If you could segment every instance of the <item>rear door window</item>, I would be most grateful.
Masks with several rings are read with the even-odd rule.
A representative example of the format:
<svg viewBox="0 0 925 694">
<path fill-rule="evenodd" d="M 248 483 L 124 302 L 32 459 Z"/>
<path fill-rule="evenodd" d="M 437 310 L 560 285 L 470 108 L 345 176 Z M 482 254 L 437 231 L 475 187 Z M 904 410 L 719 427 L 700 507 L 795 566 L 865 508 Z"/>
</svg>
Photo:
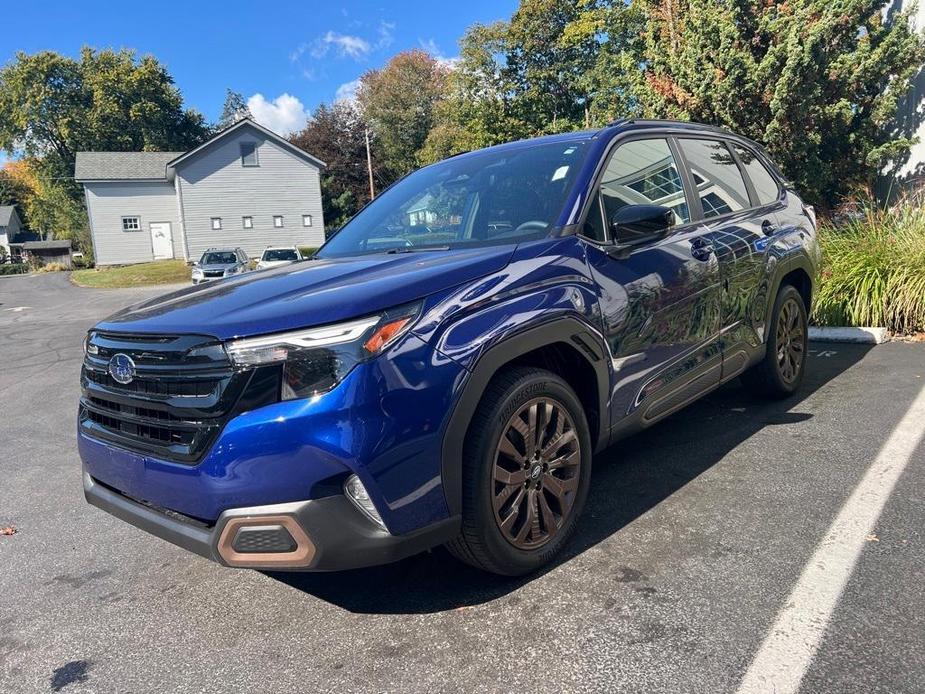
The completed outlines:
<svg viewBox="0 0 925 694">
<path fill-rule="evenodd" d="M 680 146 L 689 166 L 705 218 L 711 218 L 750 207 L 748 190 L 741 172 L 730 151 L 723 141 L 684 138 L 679 140 Z"/>
<path fill-rule="evenodd" d="M 764 205 L 777 201 L 780 192 L 777 182 L 755 153 L 746 148 L 735 144 L 734 148 L 745 169 L 747 175 L 751 181 L 757 195 L 759 204 Z"/>
</svg>

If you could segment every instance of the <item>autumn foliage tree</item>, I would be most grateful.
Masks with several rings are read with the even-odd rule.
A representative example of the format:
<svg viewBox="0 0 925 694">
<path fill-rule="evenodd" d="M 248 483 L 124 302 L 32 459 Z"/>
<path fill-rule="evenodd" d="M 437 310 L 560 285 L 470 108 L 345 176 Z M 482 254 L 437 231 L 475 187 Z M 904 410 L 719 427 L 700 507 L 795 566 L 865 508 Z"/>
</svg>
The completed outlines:
<svg viewBox="0 0 925 694">
<path fill-rule="evenodd" d="M 396 54 L 382 69 L 369 71 L 361 77 L 357 95 L 357 104 L 363 119 L 374 134 L 381 152 L 382 162 L 391 178 L 402 176 L 418 166 L 418 154 L 434 124 L 437 105 L 443 97 L 448 68 L 426 52 L 415 49 Z"/>
<path fill-rule="evenodd" d="M 321 105 L 315 110 L 304 129 L 290 138 L 292 143 L 327 163 L 321 178 L 325 225 L 327 229 L 337 229 L 370 200 L 365 139 L 365 125 L 354 103 L 347 101 L 339 101 L 329 105 Z M 385 177 L 384 169 L 380 164 L 378 148 L 373 144 L 374 182 L 378 188 L 391 182 Z"/>
</svg>

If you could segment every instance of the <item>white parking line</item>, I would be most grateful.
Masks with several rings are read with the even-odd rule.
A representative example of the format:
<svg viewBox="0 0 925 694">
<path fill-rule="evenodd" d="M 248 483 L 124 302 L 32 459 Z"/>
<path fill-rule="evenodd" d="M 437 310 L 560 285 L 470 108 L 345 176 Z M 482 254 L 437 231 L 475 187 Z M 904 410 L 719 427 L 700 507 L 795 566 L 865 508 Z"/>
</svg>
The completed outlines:
<svg viewBox="0 0 925 694">
<path fill-rule="evenodd" d="M 737 691 L 741 694 L 761 693 L 792 694 L 796 692 L 821 642 L 828 624 L 861 552 L 897 481 L 915 452 L 925 433 L 925 388 L 923 388 L 902 419 L 894 429 L 860 482 L 844 505 L 807 564 L 747 671 Z"/>
</svg>

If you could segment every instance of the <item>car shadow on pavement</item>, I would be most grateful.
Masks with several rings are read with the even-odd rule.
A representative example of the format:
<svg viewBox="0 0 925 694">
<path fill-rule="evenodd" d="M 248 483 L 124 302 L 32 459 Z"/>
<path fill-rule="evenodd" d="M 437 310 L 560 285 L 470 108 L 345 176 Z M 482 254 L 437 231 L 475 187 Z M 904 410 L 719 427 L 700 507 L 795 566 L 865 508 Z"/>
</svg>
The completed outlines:
<svg viewBox="0 0 925 694">
<path fill-rule="evenodd" d="M 549 566 L 525 577 L 507 578 L 488 574 L 454 560 L 443 547 L 390 565 L 333 573 L 266 572 L 269 577 L 354 613 L 403 614 L 440 612 L 485 603 L 504 596 L 593 547 L 618 532 L 721 460 L 724 456 L 755 433 L 768 426 L 784 426 L 811 418 L 813 414 L 799 409 L 803 400 L 861 360 L 871 347 L 860 345 L 812 345 L 806 379 L 798 394 L 785 400 L 769 402 L 752 396 L 737 379 L 680 412 L 596 455 L 589 497 L 577 531 L 565 551 Z"/>
</svg>

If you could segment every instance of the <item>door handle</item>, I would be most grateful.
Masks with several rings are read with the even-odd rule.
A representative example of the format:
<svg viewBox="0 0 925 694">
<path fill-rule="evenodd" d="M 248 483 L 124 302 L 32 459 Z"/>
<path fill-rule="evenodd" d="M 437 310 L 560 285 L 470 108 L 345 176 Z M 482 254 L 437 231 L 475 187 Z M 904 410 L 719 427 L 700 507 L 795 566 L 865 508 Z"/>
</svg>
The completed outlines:
<svg viewBox="0 0 925 694">
<path fill-rule="evenodd" d="M 691 244 L 691 255 L 696 259 L 702 261 L 708 261 L 714 253 L 714 248 L 712 244 L 707 242 L 701 242 L 699 243 L 695 242 Z"/>
<path fill-rule="evenodd" d="M 762 230 L 765 235 L 769 236 L 775 233 L 778 229 L 777 225 L 775 225 L 770 219 L 765 219 L 761 225 Z"/>
</svg>

